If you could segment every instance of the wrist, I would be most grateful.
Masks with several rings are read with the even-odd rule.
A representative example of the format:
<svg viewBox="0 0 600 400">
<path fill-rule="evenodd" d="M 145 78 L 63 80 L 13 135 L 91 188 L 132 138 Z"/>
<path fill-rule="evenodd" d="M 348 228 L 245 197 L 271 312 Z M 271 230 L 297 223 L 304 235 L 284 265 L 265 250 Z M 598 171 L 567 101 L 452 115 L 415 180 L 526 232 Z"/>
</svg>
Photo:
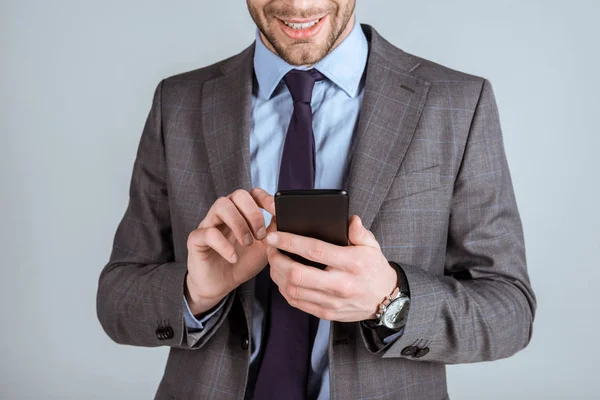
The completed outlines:
<svg viewBox="0 0 600 400">
<path fill-rule="evenodd" d="M 389 267 L 387 270 L 387 276 L 388 276 L 387 280 L 388 284 L 384 293 L 383 292 L 384 297 L 386 297 L 393 293 L 394 290 L 398 287 L 399 281 L 397 270 L 392 263 L 388 261 L 388 265 Z"/>
<path fill-rule="evenodd" d="M 384 299 L 377 307 L 377 311 L 371 315 L 370 319 L 363 321 L 364 325 L 371 328 L 380 327 L 386 324 L 390 328 L 396 331 L 404 325 L 410 304 L 410 293 L 406 276 L 400 265 L 392 261 L 388 261 L 390 269 L 385 271 L 387 282 L 391 282 L 385 290 Z M 388 277 L 387 275 L 390 271 L 393 277 Z"/>
<path fill-rule="evenodd" d="M 378 319 L 376 315 L 379 309 L 379 305 L 389 296 L 391 295 L 398 286 L 398 275 L 394 267 L 388 261 L 388 268 L 384 268 L 383 274 L 383 279 L 384 283 L 377 291 L 376 295 L 374 296 L 376 299 L 376 304 L 372 307 L 373 311 L 367 319 L 368 320 L 376 320 Z"/>
<path fill-rule="evenodd" d="M 410 297 L 410 291 L 407 278 L 405 273 L 400 264 L 397 263 L 393 261 L 389 261 L 390 266 L 394 269 L 397 275 L 397 286 L 403 294 Z"/>
<path fill-rule="evenodd" d="M 212 297 L 204 297 L 199 293 L 203 292 L 195 286 L 189 274 L 186 274 L 184 289 L 185 298 L 191 311 L 194 316 L 204 313 L 208 311 L 217 305 L 227 294 L 222 296 Z"/>
</svg>

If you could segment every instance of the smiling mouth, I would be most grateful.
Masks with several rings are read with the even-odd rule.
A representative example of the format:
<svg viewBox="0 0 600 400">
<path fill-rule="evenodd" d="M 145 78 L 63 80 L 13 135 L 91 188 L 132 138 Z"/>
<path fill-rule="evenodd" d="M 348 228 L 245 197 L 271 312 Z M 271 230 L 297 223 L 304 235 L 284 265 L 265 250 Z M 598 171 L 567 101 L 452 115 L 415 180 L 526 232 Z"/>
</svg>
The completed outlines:
<svg viewBox="0 0 600 400">
<path fill-rule="evenodd" d="M 327 19 L 327 14 L 321 17 L 306 19 L 289 19 L 285 20 L 277 17 L 277 20 L 284 34 L 293 40 L 307 40 L 317 36 L 322 29 Z"/>
<path fill-rule="evenodd" d="M 320 22 L 322 18 L 319 18 L 312 21 L 300 23 L 294 22 L 290 22 L 283 20 L 281 20 L 285 25 L 293 29 L 297 30 L 306 29 L 312 27 L 316 25 Z"/>
</svg>

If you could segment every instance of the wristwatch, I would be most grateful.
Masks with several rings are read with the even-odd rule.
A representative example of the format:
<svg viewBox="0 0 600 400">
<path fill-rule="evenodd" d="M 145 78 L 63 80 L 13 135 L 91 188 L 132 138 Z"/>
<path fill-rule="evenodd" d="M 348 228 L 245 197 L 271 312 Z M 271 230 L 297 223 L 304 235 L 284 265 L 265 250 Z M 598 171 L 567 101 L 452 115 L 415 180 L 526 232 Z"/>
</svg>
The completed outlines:
<svg viewBox="0 0 600 400">
<path fill-rule="evenodd" d="M 406 277 L 401 267 L 393 261 L 389 264 L 396 270 L 398 277 L 398 285 L 391 294 L 387 295 L 383 302 L 379 305 L 376 314 L 376 319 L 363 321 L 365 325 L 370 328 L 381 330 L 383 334 L 389 334 L 400 331 L 405 326 L 408 316 L 410 305 L 410 294 Z"/>
</svg>

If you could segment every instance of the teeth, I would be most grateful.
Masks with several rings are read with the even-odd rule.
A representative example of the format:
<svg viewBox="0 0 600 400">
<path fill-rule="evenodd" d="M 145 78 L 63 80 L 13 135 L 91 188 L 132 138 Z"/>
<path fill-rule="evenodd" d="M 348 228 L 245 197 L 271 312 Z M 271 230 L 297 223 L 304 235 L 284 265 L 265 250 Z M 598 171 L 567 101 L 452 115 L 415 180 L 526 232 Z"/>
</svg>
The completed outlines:
<svg viewBox="0 0 600 400">
<path fill-rule="evenodd" d="M 317 24 L 320 20 L 320 19 L 314 21 L 306 23 L 291 23 L 284 21 L 283 20 L 284 24 L 293 29 L 304 29 L 309 28 Z"/>
</svg>

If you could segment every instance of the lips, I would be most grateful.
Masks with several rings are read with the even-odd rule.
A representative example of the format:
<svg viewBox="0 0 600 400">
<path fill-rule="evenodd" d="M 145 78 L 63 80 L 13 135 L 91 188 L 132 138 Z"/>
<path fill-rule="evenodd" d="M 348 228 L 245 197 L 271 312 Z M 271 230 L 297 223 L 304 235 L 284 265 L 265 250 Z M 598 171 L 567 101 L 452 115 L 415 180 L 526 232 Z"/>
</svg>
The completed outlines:
<svg viewBox="0 0 600 400">
<path fill-rule="evenodd" d="M 285 20 L 277 19 L 282 31 L 291 39 L 309 39 L 315 36 L 319 33 L 323 26 L 327 16 L 319 18 L 315 18 L 304 20 Z"/>
</svg>

